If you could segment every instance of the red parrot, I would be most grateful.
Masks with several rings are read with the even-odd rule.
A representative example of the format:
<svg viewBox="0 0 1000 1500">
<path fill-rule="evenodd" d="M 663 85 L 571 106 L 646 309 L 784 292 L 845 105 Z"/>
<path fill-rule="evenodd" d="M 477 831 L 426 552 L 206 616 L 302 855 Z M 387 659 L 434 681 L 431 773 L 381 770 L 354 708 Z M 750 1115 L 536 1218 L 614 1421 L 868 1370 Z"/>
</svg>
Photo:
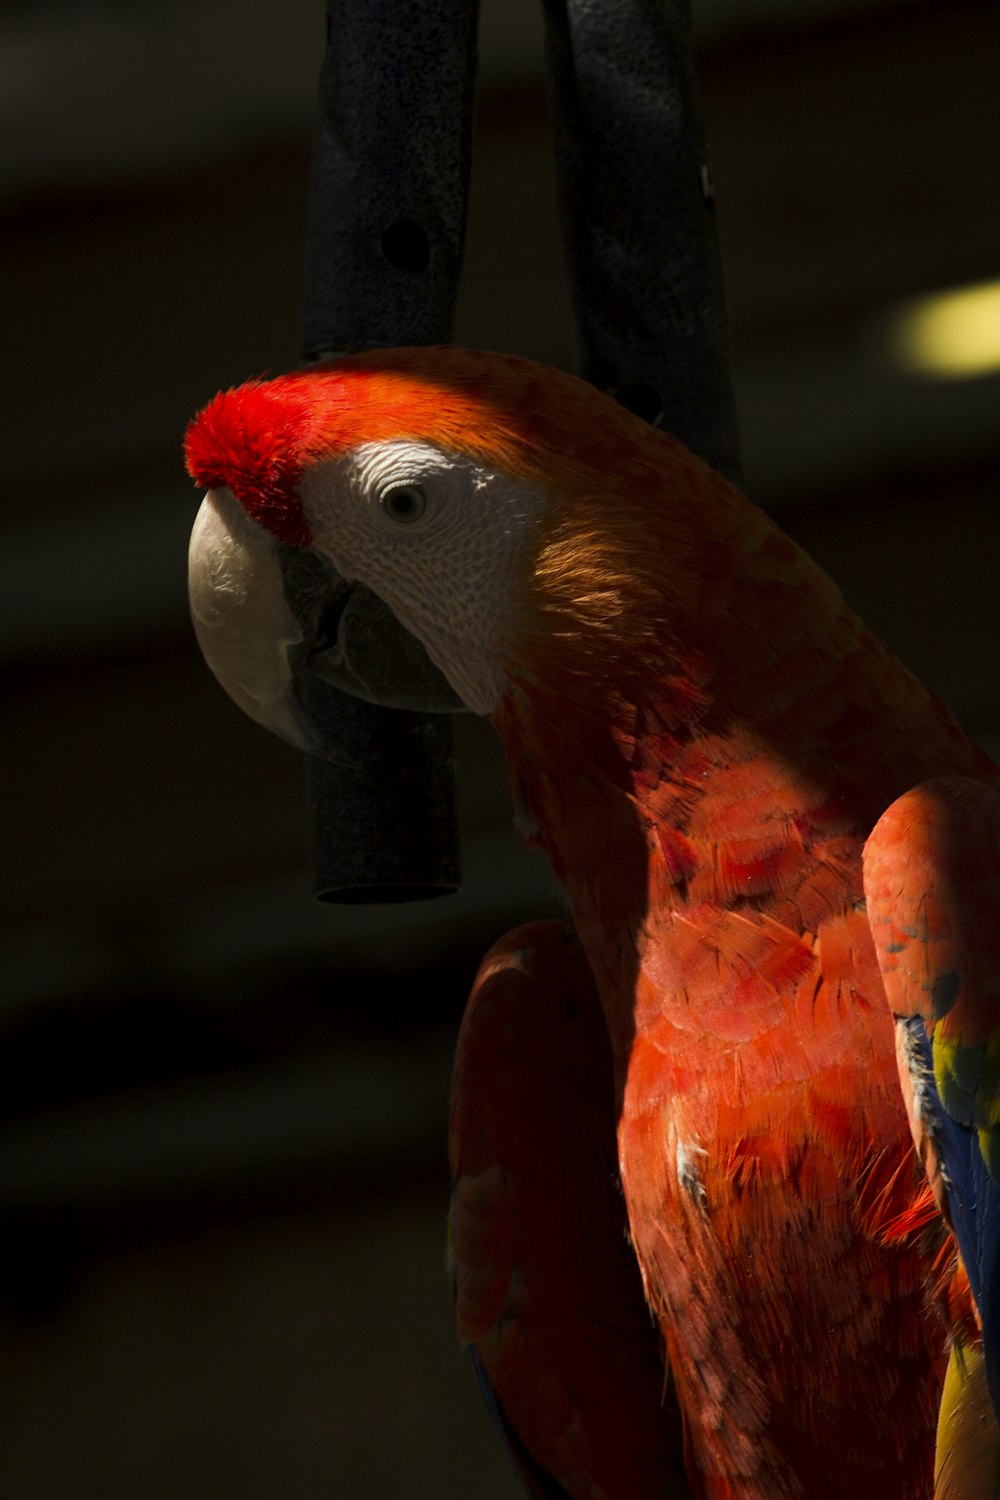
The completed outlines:
<svg viewBox="0 0 1000 1500">
<path fill-rule="evenodd" d="M 578 939 L 516 934 L 486 961 L 462 1026 L 452 1102 L 453 1244 L 461 1334 L 470 1341 L 529 1494 L 631 1500 L 688 1494 L 701 1500 L 925 1500 L 997 1494 L 988 1385 L 992 1348 L 988 1285 L 998 1221 L 985 1198 L 972 1204 L 958 1163 L 992 1181 L 997 1069 L 990 1010 L 997 844 L 984 834 L 968 860 L 945 858 L 919 822 L 938 779 L 969 789 L 954 830 L 992 820 L 1000 773 L 848 607 L 830 579 L 755 506 L 684 447 L 574 377 L 512 357 L 443 348 L 369 352 L 219 394 L 195 419 L 186 437 L 189 472 L 209 489 L 191 545 L 194 622 L 209 662 L 240 703 L 298 743 L 316 744 L 302 682 L 352 672 L 348 615 L 357 590 L 373 597 L 432 663 L 416 689 L 407 666 L 394 701 L 448 695 L 492 721 L 504 742 L 521 834 L 543 849 L 565 889 Z M 295 586 L 294 557 L 310 559 L 310 586 Z"/>
</svg>

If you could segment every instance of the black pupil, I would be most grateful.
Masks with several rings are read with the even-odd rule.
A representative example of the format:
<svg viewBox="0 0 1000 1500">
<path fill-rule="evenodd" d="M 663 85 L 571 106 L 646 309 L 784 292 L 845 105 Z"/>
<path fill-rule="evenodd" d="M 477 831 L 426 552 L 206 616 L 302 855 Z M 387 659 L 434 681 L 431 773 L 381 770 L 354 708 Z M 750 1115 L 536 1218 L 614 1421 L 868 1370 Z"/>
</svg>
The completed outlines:
<svg viewBox="0 0 1000 1500">
<path fill-rule="evenodd" d="M 419 504 L 419 495 L 411 489 L 399 489 L 390 493 L 388 497 L 388 506 L 394 516 L 405 519 L 411 518 L 417 511 Z"/>
</svg>

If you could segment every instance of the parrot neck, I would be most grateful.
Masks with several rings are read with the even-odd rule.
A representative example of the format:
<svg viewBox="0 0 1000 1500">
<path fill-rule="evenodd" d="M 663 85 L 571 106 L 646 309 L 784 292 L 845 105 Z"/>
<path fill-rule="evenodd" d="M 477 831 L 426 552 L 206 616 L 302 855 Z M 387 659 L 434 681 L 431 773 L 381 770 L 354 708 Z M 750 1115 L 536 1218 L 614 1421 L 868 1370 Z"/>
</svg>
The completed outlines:
<svg viewBox="0 0 1000 1500">
<path fill-rule="evenodd" d="M 807 847 L 832 837 L 863 838 L 891 800 L 921 779 L 963 763 L 980 774 L 996 775 L 989 761 L 972 747 L 949 714 L 865 627 L 826 574 L 762 512 L 719 476 L 674 444 L 674 488 L 660 496 L 583 497 L 556 510 L 540 542 L 505 666 L 505 692 L 492 717 L 505 742 L 513 778 L 558 867 L 570 868 L 555 846 L 565 839 L 567 821 L 590 827 L 601 803 L 597 847 L 613 822 L 632 821 L 655 845 L 668 835 L 664 867 L 679 893 L 690 889 L 694 872 L 715 865 L 713 898 L 724 902 L 760 900 L 784 882 L 744 868 L 761 863 L 753 847 L 781 838 Z M 728 861 L 718 857 L 719 841 L 734 851 Z"/>
<path fill-rule="evenodd" d="M 548 631 L 522 644 L 494 721 L 506 745 L 515 798 L 530 840 L 542 848 L 567 889 L 576 924 L 595 970 L 618 1057 L 631 1043 L 635 966 L 654 923 L 670 912 L 700 922 L 714 909 L 777 921 L 800 934 L 815 934 L 833 911 L 844 911 L 861 900 L 860 854 L 864 840 L 885 807 L 906 788 L 947 769 L 983 773 L 985 762 L 948 715 L 859 621 L 826 576 L 762 515 L 750 507 L 757 532 L 749 541 L 736 532 L 701 559 L 689 547 L 683 596 L 672 580 L 659 585 L 661 549 L 631 560 L 641 606 L 594 625 L 563 601 L 607 599 L 611 586 L 585 591 L 561 580 L 563 599 L 548 607 Z"/>
</svg>

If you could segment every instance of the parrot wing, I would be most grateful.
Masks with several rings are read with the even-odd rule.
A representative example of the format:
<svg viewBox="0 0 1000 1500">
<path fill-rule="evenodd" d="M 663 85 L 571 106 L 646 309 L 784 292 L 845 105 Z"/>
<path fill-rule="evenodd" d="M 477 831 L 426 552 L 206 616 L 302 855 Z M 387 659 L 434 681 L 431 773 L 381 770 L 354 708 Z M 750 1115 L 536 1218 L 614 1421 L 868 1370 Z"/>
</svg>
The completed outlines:
<svg viewBox="0 0 1000 1500">
<path fill-rule="evenodd" d="M 914 1137 L 936 1199 L 956 1238 L 981 1322 L 987 1381 L 995 1409 L 1000 1407 L 1000 955 L 1000 792 L 968 777 L 945 777 L 924 784 L 899 797 L 880 818 L 864 849 L 864 881 L 869 919 L 888 1002 L 896 1020 L 900 1073 Z"/>
<path fill-rule="evenodd" d="M 468 1346 L 477 1380 L 493 1427 L 515 1471 L 521 1487 L 530 1500 L 571 1500 L 565 1489 L 537 1462 L 526 1448 L 500 1408 L 487 1370 L 474 1344 Z"/>
<path fill-rule="evenodd" d="M 627 1233 L 627 1216 L 618 1184 L 612 1059 L 603 1014 L 586 959 L 572 930 L 559 922 L 523 926 L 495 945 L 480 968 L 462 1024 L 455 1061 L 449 1135 L 454 1190 L 451 1226 L 451 1256 L 460 1337 L 470 1345 L 488 1405 L 527 1493 L 537 1499 L 678 1500 L 691 1495 L 684 1477 L 680 1418 Z"/>
<path fill-rule="evenodd" d="M 956 1343 L 952 1349 L 943 1390 L 937 1430 L 934 1500 L 993 1500 L 1000 1492 L 1000 1436 L 987 1384 L 985 1362 L 981 1345 Z"/>
</svg>

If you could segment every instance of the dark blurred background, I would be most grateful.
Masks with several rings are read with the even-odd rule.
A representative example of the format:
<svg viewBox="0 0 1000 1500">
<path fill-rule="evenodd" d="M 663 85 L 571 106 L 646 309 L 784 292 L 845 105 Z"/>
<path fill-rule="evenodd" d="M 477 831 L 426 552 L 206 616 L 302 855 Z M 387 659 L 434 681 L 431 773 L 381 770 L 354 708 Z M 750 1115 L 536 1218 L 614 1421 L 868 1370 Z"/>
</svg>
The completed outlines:
<svg viewBox="0 0 1000 1500">
<path fill-rule="evenodd" d="M 549 875 L 513 838 L 500 755 L 482 724 L 460 724 L 461 804 L 468 881 L 460 896 L 421 906 L 338 910 L 311 903 L 302 763 L 239 714 L 202 667 L 186 619 L 185 546 L 198 501 L 180 469 L 183 424 L 219 386 L 297 363 L 311 123 L 324 31 L 321 0 L 8 3 L 0 19 L 5 413 L 0 603 L 6 711 L 0 971 L 0 1497 L 34 1500 L 319 1500 L 323 1497 L 508 1497 L 515 1494 L 453 1335 L 444 1263 L 446 1088 L 455 1029 L 478 956 L 507 925 L 558 906 Z M 1000 730 L 996 505 L 1000 472 L 1000 329 L 973 374 L 944 308 L 918 351 L 911 299 L 1000 276 L 1000 10 L 994 0 L 695 0 L 705 103 L 718 199 L 749 490 L 834 572 L 855 604 L 986 742 Z M 537 6 L 530 0 L 486 0 L 471 224 L 458 339 L 572 366 L 573 342 L 558 241 Z"/>
</svg>

